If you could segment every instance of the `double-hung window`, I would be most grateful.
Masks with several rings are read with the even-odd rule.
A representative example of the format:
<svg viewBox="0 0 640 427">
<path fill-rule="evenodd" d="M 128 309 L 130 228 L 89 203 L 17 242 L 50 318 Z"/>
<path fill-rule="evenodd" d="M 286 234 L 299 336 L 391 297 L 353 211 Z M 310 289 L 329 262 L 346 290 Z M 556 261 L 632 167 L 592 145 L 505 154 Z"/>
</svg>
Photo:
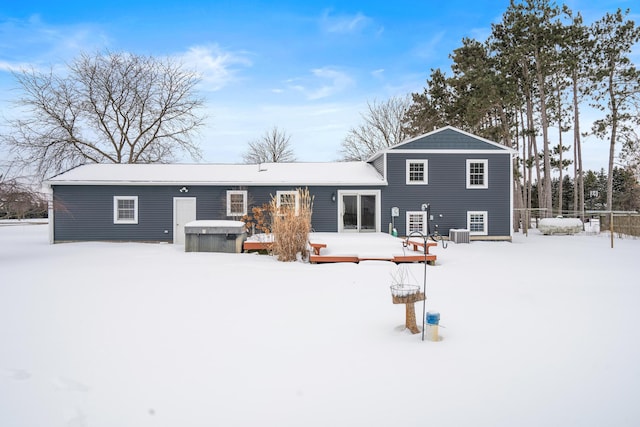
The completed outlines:
<svg viewBox="0 0 640 427">
<path fill-rule="evenodd" d="M 247 190 L 228 190 L 226 196 L 227 216 L 240 217 L 247 214 Z"/>
<path fill-rule="evenodd" d="M 488 235 L 488 215 L 487 211 L 468 211 L 467 214 L 467 227 L 471 235 Z"/>
<path fill-rule="evenodd" d="M 406 185 L 424 185 L 428 184 L 428 161 L 425 159 L 421 160 L 411 159 L 406 159 Z"/>
<path fill-rule="evenodd" d="M 406 211 L 406 235 L 409 236 L 413 232 L 420 232 L 427 235 L 427 211 Z"/>
<path fill-rule="evenodd" d="M 488 161 L 485 159 L 467 159 L 466 166 L 467 164 L 466 171 L 467 176 L 466 183 L 466 189 L 484 189 L 488 188 Z"/>
<path fill-rule="evenodd" d="M 276 195 L 277 199 L 277 207 L 287 209 L 293 209 L 296 215 L 298 215 L 299 204 L 298 197 L 298 191 L 278 191 Z"/>
<path fill-rule="evenodd" d="M 138 196 L 114 196 L 113 201 L 113 210 L 114 208 L 113 220 L 114 224 L 138 224 Z"/>
</svg>

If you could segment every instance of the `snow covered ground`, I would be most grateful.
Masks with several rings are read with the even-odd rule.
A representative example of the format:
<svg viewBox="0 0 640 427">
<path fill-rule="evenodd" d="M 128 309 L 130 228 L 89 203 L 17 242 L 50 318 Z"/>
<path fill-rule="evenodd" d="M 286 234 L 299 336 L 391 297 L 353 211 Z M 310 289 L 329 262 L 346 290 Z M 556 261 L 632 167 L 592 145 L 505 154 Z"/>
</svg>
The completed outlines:
<svg viewBox="0 0 640 427">
<path fill-rule="evenodd" d="M 612 250 L 607 235 L 543 236 L 536 232 L 514 236 L 514 242 L 475 242 L 431 249 L 439 258 L 436 266 L 427 266 L 427 309 L 441 313 L 440 342 L 425 341 L 403 329 L 404 306 L 391 304 L 391 276 L 399 267 L 387 262 L 370 261 L 359 264 L 316 265 L 278 262 L 268 256 L 240 254 L 184 253 L 181 247 L 167 244 L 103 243 L 47 244 L 47 225 L 0 226 L 0 427 L 288 426 L 640 426 L 640 239 L 616 239 Z M 358 246 L 372 249 L 389 236 L 360 235 Z M 423 264 L 408 267 L 417 284 L 422 284 Z M 420 318 L 423 306 L 418 302 L 416 312 Z M 327 241 L 343 236 L 322 235 Z M 327 249 L 341 244 L 334 239 Z"/>
</svg>

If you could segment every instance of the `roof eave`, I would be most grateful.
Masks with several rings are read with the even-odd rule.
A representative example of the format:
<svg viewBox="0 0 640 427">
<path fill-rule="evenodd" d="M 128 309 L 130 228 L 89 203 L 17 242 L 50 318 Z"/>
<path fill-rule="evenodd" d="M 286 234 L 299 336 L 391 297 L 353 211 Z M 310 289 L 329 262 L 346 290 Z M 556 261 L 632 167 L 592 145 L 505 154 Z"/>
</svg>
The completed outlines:
<svg viewBox="0 0 640 427">
<path fill-rule="evenodd" d="M 183 186 L 187 185 L 194 186 L 289 186 L 299 187 L 308 186 L 372 186 L 387 185 L 387 181 L 375 181 L 331 182 L 301 182 L 269 181 L 262 182 L 240 181 L 228 181 L 224 182 L 220 181 L 215 182 L 211 181 L 96 181 L 83 180 L 73 181 L 65 180 L 67 181 L 46 181 L 44 185 L 53 186 L 70 186 L 74 185 L 83 186 L 87 186 L 98 185 L 103 186 L 107 185 L 120 186 L 133 186 L 137 185 L 142 186 Z"/>
</svg>

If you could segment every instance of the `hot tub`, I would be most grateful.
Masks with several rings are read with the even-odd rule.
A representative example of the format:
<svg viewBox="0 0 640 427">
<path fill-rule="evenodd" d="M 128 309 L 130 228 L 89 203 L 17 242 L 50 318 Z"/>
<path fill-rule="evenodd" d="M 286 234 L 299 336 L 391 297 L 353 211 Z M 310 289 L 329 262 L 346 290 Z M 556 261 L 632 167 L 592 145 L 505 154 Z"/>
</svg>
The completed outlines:
<svg viewBox="0 0 640 427">
<path fill-rule="evenodd" d="M 214 252 L 241 253 L 243 243 L 246 238 L 245 224 L 241 221 L 221 220 L 197 220 L 185 224 L 185 252 Z"/>
</svg>

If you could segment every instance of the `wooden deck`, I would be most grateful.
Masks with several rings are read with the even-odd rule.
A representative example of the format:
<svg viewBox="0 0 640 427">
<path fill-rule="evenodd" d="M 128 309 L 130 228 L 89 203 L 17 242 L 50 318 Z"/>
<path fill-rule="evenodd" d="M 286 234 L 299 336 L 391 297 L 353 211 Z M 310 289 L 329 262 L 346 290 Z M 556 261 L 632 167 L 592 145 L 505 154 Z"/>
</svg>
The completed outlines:
<svg viewBox="0 0 640 427">
<path fill-rule="evenodd" d="M 310 254 L 309 259 L 310 263 L 336 263 L 343 262 L 358 263 L 362 260 L 356 255 L 316 255 Z"/>
<path fill-rule="evenodd" d="M 365 261 L 385 261 L 397 263 L 419 263 L 426 262 L 431 265 L 435 265 L 437 258 L 436 254 L 429 253 L 429 248 L 438 246 L 436 242 L 427 242 L 426 247 L 423 241 L 399 239 L 389 237 L 389 248 L 397 253 L 390 254 L 387 248 L 380 254 L 372 253 L 370 248 L 363 248 L 370 251 L 370 252 L 357 254 L 353 253 L 342 252 L 340 248 L 336 249 L 328 247 L 333 245 L 327 243 L 314 241 L 309 242 L 309 262 L 314 264 L 327 263 L 357 263 Z M 272 250 L 273 242 L 255 241 L 246 241 L 242 244 L 244 252 L 253 251 L 264 251 L 268 252 Z M 339 235 L 336 239 L 340 239 Z"/>
<path fill-rule="evenodd" d="M 432 247 L 437 247 L 437 242 L 433 242 L 429 241 L 426 242 L 426 247 L 424 241 L 420 241 L 408 239 L 407 246 L 412 246 L 413 251 L 423 251 L 428 254 L 429 254 L 429 248 Z"/>
<path fill-rule="evenodd" d="M 359 255 L 319 255 L 309 254 L 309 263 L 332 263 L 345 262 L 358 263 L 364 261 L 385 261 L 397 263 L 417 263 L 426 262 L 431 265 L 434 265 L 437 258 L 436 254 L 427 254 L 425 259 L 425 254 L 413 255 L 395 255 L 391 257 L 357 256 Z"/>
<path fill-rule="evenodd" d="M 431 265 L 435 265 L 437 257 L 435 254 L 429 254 L 429 247 L 437 246 L 436 242 L 427 242 L 426 247 L 423 242 L 409 241 L 408 246 L 413 246 L 413 253 L 395 254 L 391 256 L 356 255 L 346 254 L 329 254 L 323 255 L 320 253 L 322 248 L 327 248 L 327 244 L 309 243 L 314 252 L 309 255 L 309 263 L 332 263 L 343 262 L 358 263 L 364 261 L 387 261 L 397 263 L 417 263 L 426 262 Z M 424 252 L 418 250 L 419 247 L 426 249 Z M 398 242 L 403 246 L 405 242 Z"/>
<path fill-rule="evenodd" d="M 243 244 L 243 251 L 247 252 L 250 251 L 254 250 L 261 251 L 268 251 L 272 250 L 273 242 L 250 241 L 244 241 Z"/>
</svg>

